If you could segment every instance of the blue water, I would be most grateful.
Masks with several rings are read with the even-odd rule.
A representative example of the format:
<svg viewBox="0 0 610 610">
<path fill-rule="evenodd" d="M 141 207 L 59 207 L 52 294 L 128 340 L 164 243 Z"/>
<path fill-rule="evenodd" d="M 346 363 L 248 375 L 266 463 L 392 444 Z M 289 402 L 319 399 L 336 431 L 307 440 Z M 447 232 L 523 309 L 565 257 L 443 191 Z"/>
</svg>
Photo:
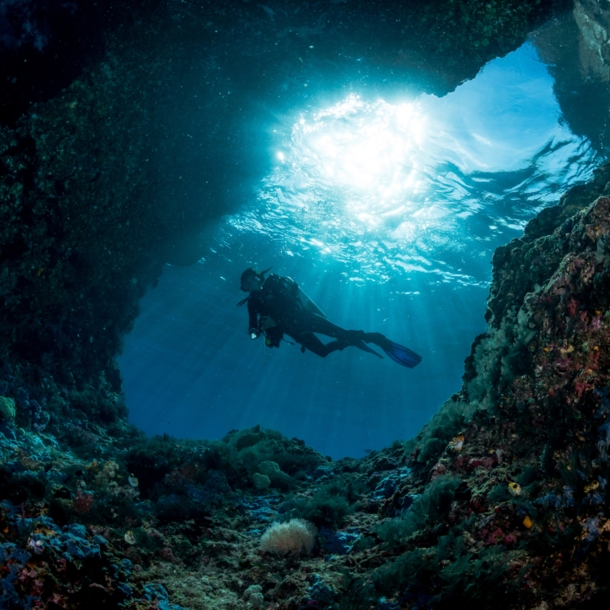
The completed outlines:
<svg viewBox="0 0 610 610">
<path fill-rule="evenodd" d="M 489 63 L 476 78 L 445 97 L 393 95 L 392 99 L 369 98 L 364 91 L 318 92 L 304 108 L 283 108 L 260 130 L 273 135 L 268 154 L 274 168 L 255 185 L 250 201 L 239 213 L 224 218 L 206 231 L 209 250 L 195 267 L 166 267 L 158 287 L 148 294 L 120 361 L 131 420 L 150 434 L 168 433 L 180 437 L 218 439 L 230 430 L 259 424 L 302 439 L 327 456 L 359 456 L 415 434 L 460 386 L 464 360 L 476 335 L 485 330 L 484 314 L 494 248 L 520 235 L 526 222 L 545 206 L 553 205 L 570 186 L 586 180 L 608 155 L 569 131 L 553 93 L 553 79 L 530 43 L 506 57 Z M 421 353 L 424 361 L 412 371 L 351 348 L 322 359 L 287 343 L 272 351 L 247 336 L 247 312 L 235 304 L 245 296 L 239 290 L 239 274 L 250 265 L 293 277 L 334 323 L 349 328 L 379 331 Z"/>
</svg>

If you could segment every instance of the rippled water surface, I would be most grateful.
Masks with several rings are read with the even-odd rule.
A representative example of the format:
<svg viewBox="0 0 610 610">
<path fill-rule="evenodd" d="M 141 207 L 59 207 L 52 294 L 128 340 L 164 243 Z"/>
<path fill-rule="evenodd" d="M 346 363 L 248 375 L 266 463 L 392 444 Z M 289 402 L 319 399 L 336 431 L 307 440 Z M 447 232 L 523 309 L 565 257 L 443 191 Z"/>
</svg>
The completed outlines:
<svg viewBox="0 0 610 610">
<path fill-rule="evenodd" d="M 328 257 L 345 264 L 351 281 L 387 281 L 390 277 L 417 272 L 432 274 L 431 280 L 469 284 L 487 283 L 489 276 L 488 262 L 494 247 L 514 237 L 541 208 L 552 203 L 574 182 L 588 179 L 598 160 L 588 141 L 573 135 L 564 124 L 552 90 L 553 80 L 529 43 L 518 51 L 487 66 L 477 78 L 443 98 L 428 96 L 389 102 L 352 93 L 334 104 L 290 114 L 278 128 L 275 170 L 263 181 L 254 207 L 228 220 L 228 233 L 238 240 L 241 233 L 263 233 L 282 245 L 286 254 Z"/>
<path fill-rule="evenodd" d="M 231 429 L 260 424 L 303 439 L 319 450 L 333 456 L 356 455 L 414 435 L 452 393 L 460 389 L 463 364 L 475 336 L 486 328 L 483 317 L 494 248 L 521 234 L 525 223 L 544 207 L 556 203 L 564 190 L 588 178 L 606 156 L 605 150 L 594 150 L 588 140 L 570 132 L 553 93 L 553 79 L 530 43 L 485 67 L 478 77 L 444 97 L 368 98 L 366 91 L 318 92 L 306 108 L 278 109 L 275 118 L 259 128 L 273 132 L 273 170 L 256 185 L 250 201 L 239 214 L 222 219 L 206 236 L 212 246 L 197 266 L 189 268 L 167 267 L 159 287 L 148 295 L 121 362 L 132 420 L 148 432 L 207 438 L 219 438 Z M 424 360 L 413 372 L 350 348 L 323 360 L 286 343 L 278 350 L 266 350 L 261 342 L 248 340 L 246 312 L 234 306 L 244 296 L 238 289 L 240 272 L 252 265 L 294 277 L 332 320 L 345 327 L 380 331 L 422 353 Z"/>
</svg>

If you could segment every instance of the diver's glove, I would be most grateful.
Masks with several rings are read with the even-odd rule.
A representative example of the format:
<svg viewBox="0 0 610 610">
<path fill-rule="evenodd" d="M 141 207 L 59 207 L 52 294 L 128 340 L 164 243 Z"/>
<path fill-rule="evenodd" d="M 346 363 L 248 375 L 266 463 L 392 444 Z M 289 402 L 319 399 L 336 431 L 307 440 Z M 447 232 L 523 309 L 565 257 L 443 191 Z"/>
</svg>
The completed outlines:
<svg viewBox="0 0 610 610">
<path fill-rule="evenodd" d="M 260 330 L 265 331 L 276 326 L 275 321 L 269 316 L 262 316 L 260 319 Z"/>
<path fill-rule="evenodd" d="M 261 332 L 258 328 L 250 328 L 248 332 L 251 339 L 254 340 L 258 338 L 262 333 Z"/>
</svg>

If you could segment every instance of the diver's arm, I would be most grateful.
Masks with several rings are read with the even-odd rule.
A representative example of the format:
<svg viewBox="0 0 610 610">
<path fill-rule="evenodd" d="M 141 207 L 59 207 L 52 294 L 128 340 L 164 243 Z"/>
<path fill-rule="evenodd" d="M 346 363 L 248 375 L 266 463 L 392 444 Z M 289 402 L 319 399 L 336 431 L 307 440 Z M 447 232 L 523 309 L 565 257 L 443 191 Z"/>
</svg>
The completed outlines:
<svg viewBox="0 0 610 610">
<path fill-rule="evenodd" d="M 259 327 L 258 314 L 252 301 L 253 300 L 248 300 L 248 308 L 249 320 L 248 333 L 251 339 L 257 339 L 262 333 Z"/>
</svg>

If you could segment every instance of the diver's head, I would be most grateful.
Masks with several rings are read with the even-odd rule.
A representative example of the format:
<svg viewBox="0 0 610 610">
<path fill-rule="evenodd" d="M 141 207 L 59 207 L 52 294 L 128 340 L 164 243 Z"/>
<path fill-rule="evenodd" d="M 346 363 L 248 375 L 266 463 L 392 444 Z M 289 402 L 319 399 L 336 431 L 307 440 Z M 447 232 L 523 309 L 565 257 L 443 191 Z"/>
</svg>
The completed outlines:
<svg viewBox="0 0 610 610">
<path fill-rule="evenodd" d="M 269 268 L 261 272 L 258 271 L 254 268 L 248 268 L 241 274 L 241 291 L 250 292 L 260 289 L 265 280 L 265 274 L 272 268 Z"/>
</svg>

